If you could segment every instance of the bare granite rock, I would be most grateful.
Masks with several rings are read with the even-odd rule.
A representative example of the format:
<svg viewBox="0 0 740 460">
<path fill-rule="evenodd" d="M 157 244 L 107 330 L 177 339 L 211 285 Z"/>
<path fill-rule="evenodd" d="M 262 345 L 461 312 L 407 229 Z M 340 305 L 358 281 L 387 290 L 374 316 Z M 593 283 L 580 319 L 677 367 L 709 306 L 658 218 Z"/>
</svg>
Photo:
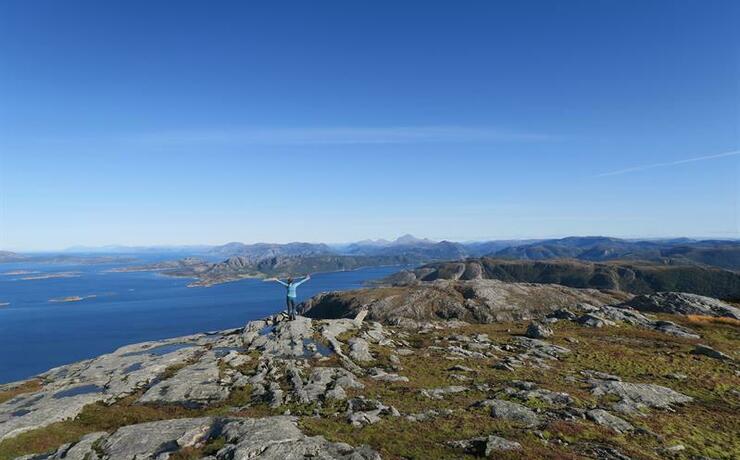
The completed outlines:
<svg viewBox="0 0 740 460">
<path fill-rule="evenodd" d="M 313 335 L 312 321 L 308 318 L 299 316 L 290 321 L 286 320 L 278 322 L 273 329 L 252 339 L 249 345 L 249 349 L 260 350 L 264 355 L 273 356 L 286 356 L 301 357 L 305 355 L 306 351 L 304 345 L 306 340 L 311 340 Z"/>
<path fill-rule="evenodd" d="M 628 422 L 621 418 L 614 415 L 603 409 L 593 409 L 586 413 L 587 417 L 599 425 L 605 426 L 619 433 L 623 433 L 633 431 L 634 427 Z"/>
<path fill-rule="evenodd" d="M 451 447 L 459 448 L 472 455 L 480 457 L 488 457 L 497 451 L 503 451 L 522 450 L 521 444 L 517 442 L 508 440 L 494 435 L 490 435 L 459 441 L 452 441 L 448 443 Z"/>
<path fill-rule="evenodd" d="M 722 360 L 732 360 L 732 358 L 728 355 L 713 348 L 703 344 L 697 344 L 692 351 L 693 354 L 707 356 L 715 359 Z"/>
<path fill-rule="evenodd" d="M 321 294 L 305 302 L 304 315 L 317 318 L 352 318 L 358 312 L 366 309 L 370 320 L 380 321 L 385 324 L 404 324 L 408 322 L 420 324 L 426 321 L 459 320 L 476 323 L 488 323 L 501 321 L 526 320 L 541 317 L 555 310 L 582 303 L 601 305 L 620 303 L 632 296 L 626 294 L 606 292 L 591 289 L 576 289 L 553 284 L 508 283 L 491 279 L 475 279 L 466 281 L 452 280 L 440 280 L 405 286 L 383 287 L 344 292 L 333 292 Z"/>
<path fill-rule="evenodd" d="M 374 357 L 371 354 L 369 350 L 369 345 L 367 341 L 361 338 L 357 337 L 352 337 L 348 342 L 350 348 L 349 355 L 353 360 L 360 362 L 370 362 L 374 361 Z"/>
<path fill-rule="evenodd" d="M 524 425 L 530 427 L 537 425 L 540 421 L 536 413 L 530 409 L 520 404 L 506 400 L 496 399 L 483 401 L 480 405 L 491 408 L 491 416 L 495 418 L 500 418 Z"/>
<path fill-rule="evenodd" d="M 662 292 L 658 293 L 638 296 L 620 305 L 633 308 L 640 311 L 681 314 L 686 315 L 690 314 L 721 317 L 727 317 L 740 320 L 740 308 L 735 307 L 717 299 L 694 294 L 675 292 Z"/>
<path fill-rule="evenodd" d="M 636 383 L 632 383 L 610 380 L 593 380 L 592 394 L 600 396 L 605 395 L 613 395 L 619 397 L 621 401 L 614 405 L 614 409 L 620 412 L 629 413 L 635 413 L 647 407 L 666 409 L 671 409 L 672 404 L 680 404 L 689 402 L 694 399 L 677 392 L 669 388 L 654 384 Z"/>
<path fill-rule="evenodd" d="M 528 325 L 524 336 L 535 339 L 542 339 L 550 337 L 553 335 L 553 330 L 549 328 L 542 324 L 537 322 L 533 322 Z"/>
<path fill-rule="evenodd" d="M 464 392 L 468 390 L 468 388 L 463 386 L 450 386 L 446 387 L 437 388 L 429 389 L 425 389 L 421 390 L 421 394 L 426 397 L 432 399 L 443 399 L 446 395 Z"/>
<path fill-rule="evenodd" d="M 360 426 L 372 424 L 379 422 L 382 416 L 388 416 L 399 417 L 400 413 L 392 406 L 386 406 L 379 401 L 362 397 L 358 397 L 348 401 L 347 419 L 349 423 L 355 426 Z"/>
<path fill-rule="evenodd" d="M 208 334 L 199 334 L 159 341 L 141 343 L 125 346 L 109 354 L 102 355 L 96 358 L 54 368 L 40 375 L 43 385 L 39 391 L 23 394 L 0 404 L 0 440 L 37 428 L 77 416 L 85 405 L 97 402 L 111 403 L 153 383 L 171 366 L 188 363 L 205 352 L 207 347 L 219 347 L 232 344 L 239 330 Z"/>
<path fill-rule="evenodd" d="M 229 394 L 229 388 L 219 383 L 219 360 L 213 351 L 208 351 L 197 362 L 183 368 L 170 378 L 159 382 L 146 391 L 139 401 L 141 403 L 175 403 L 187 406 L 200 406 L 219 401 L 225 400 Z"/>
<path fill-rule="evenodd" d="M 186 447 L 199 447 L 217 436 L 223 437 L 226 444 L 211 457 L 216 460 L 245 460 L 250 459 L 273 460 L 295 460 L 309 458 L 353 460 L 380 460 L 380 456 L 368 447 L 355 448 L 347 444 L 330 442 L 320 436 L 309 437 L 303 434 L 292 417 L 278 416 L 254 419 L 248 418 L 219 419 L 210 417 L 166 420 L 125 426 L 110 435 L 99 433 L 87 436 L 73 446 L 66 445 L 51 454 L 32 457 L 36 460 L 68 459 L 73 460 L 155 460 L 164 459 Z M 76 456 L 70 458 L 70 452 Z"/>
</svg>

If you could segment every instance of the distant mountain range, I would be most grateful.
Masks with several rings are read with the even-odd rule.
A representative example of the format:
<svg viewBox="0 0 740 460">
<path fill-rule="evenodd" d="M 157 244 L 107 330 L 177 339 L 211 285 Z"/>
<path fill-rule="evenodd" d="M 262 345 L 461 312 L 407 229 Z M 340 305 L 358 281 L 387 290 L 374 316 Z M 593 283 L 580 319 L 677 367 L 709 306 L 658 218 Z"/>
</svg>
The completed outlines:
<svg viewBox="0 0 740 460">
<path fill-rule="evenodd" d="M 248 244 L 233 242 L 218 246 L 175 246 L 142 248 L 111 246 L 106 248 L 114 254 L 162 254 L 173 259 L 194 256 L 198 257 L 198 270 L 214 274 L 213 280 L 269 274 L 289 275 L 309 272 L 351 269 L 366 266 L 398 264 L 420 264 L 438 261 L 457 261 L 485 256 L 498 259 L 537 260 L 572 259 L 586 262 L 625 261 L 646 261 L 666 265 L 693 265 L 717 267 L 740 272 L 740 240 L 693 240 L 685 238 L 662 240 L 629 240 L 607 237 L 573 237 L 543 240 L 501 240 L 478 242 L 435 241 L 410 235 L 404 235 L 394 240 L 366 240 L 344 245 L 298 242 L 283 244 L 264 243 Z M 116 261 L 104 256 L 103 248 L 83 248 L 94 254 L 75 254 L 29 255 L 0 251 L 0 262 L 26 261 L 43 262 L 96 263 Z M 183 261 L 172 261 L 133 268 L 140 269 L 150 268 L 160 271 L 183 270 Z M 196 272 L 192 263 L 185 263 L 186 271 Z M 204 275 L 199 272 L 197 276 L 202 279 Z"/>
<path fill-rule="evenodd" d="M 712 240 L 697 241 L 686 239 L 681 239 L 650 241 L 635 241 L 604 237 L 569 237 L 561 239 L 539 241 L 530 244 L 507 247 L 488 255 L 497 258 L 532 260 L 563 259 L 567 258 L 588 261 L 629 260 L 641 260 L 679 263 L 696 263 L 720 267 L 732 270 L 740 270 L 740 241 Z"/>
<path fill-rule="evenodd" d="M 234 242 L 216 246 L 203 245 L 139 247 L 111 246 L 94 248 L 78 247 L 67 249 L 66 253 L 112 253 L 143 254 L 150 253 L 190 255 L 215 260 L 222 260 L 231 256 L 242 256 L 253 262 L 274 257 L 339 256 L 393 256 L 414 258 L 428 261 L 439 260 L 457 260 L 466 258 L 488 256 L 497 258 L 531 260 L 543 260 L 568 258 L 587 261 L 628 260 L 645 260 L 666 262 L 670 260 L 704 264 L 734 270 L 740 270 L 740 240 L 698 240 L 683 238 L 656 240 L 632 240 L 600 236 L 572 237 L 557 239 L 523 240 L 499 240 L 472 242 L 435 241 L 406 234 L 394 240 L 365 240 L 347 244 L 335 245 L 320 243 L 295 242 L 286 244 L 266 243 L 249 244 Z M 26 255 L 0 251 L 0 260 L 18 260 Z"/>
<path fill-rule="evenodd" d="M 479 259 L 431 263 L 410 271 L 404 271 L 392 276 L 385 281 L 392 284 L 413 284 L 441 279 L 456 280 L 494 279 L 507 282 L 518 282 L 556 284 L 577 288 L 589 288 L 620 291 L 636 294 L 647 294 L 666 291 L 688 292 L 733 301 L 740 301 L 740 273 L 724 269 L 684 263 L 663 263 L 644 261 L 617 261 L 595 262 L 572 260 L 509 260 L 484 257 Z"/>
<path fill-rule="evenodd" d="M 284 244 L 258 243 L 254 244 L 247 244 L 236 242 L 232 242 L 221 246 L 216 246 L 211 248 L 206 252 L 209 254 L 227 257 L 232 256 L 241 256 L 252 262 L 274 257 L 316 256 L 325 255 L 335 255 L 336 253 L 328 245 L 321 243 L 318 244 L 297 242 Z"/>
</svg>

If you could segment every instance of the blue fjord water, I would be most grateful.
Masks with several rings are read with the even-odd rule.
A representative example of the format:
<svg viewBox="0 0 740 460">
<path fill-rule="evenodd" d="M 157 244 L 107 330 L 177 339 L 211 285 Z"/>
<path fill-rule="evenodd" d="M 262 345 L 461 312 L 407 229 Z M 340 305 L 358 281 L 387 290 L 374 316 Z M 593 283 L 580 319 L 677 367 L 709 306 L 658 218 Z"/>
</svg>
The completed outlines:
<svg viewBox="0 0 740 460">
<path fill-rule="evenodd" d="M 283 308 L 285 291 L 281 285 L 250 279 L 203 288 L 187 288 L 190 280 L 163 276 L 155 273 L 112 273 L 107 270 L 119 265 L 75 265 L 8 263 L 0 265 L 0 383 L 27 378 L 53 367 L 110 352 L 123 345 L 208 331 L 240 327 L 247 321 L 275 313 Z M 401 267 L 377 267 L 351 271 L 316 274 L 298 289 L 299 301 L 324 291 L 355 289 L 362 286 L 365 281 L 381 278 L 397 271 Z M 25 280 L 20 278 L 60 272 L 73 272 L 74 277 Z M 89 297 L 77 302 L 49 302 L 69 296 Z M 6 274 L 19 270 L 38 273 L 19 275 Z"/>
</svg>

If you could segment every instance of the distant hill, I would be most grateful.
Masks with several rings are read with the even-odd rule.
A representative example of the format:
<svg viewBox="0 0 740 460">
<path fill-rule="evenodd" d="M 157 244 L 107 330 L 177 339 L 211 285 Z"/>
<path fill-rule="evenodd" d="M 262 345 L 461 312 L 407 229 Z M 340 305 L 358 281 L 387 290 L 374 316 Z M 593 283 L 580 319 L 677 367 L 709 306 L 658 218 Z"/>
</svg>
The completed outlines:
<svg viewBox="0 0 740 460">
<path fill-rule="evenodd" d="M 122 263 L 133 262 L 137 259 L 130 257 L 111 255 L 104 256 L 100 255 L 83 255 L 61 254 L 37 254 L 31 255 L 19 254 L 8 251 L 0 251 L 0 263 L 23 262 L 46 264 L 73 264 L 88 265 L 114 263 Z"/>
<path fill-rule="evenodd" d="M 463 244 L 446 241 L 437 242 L 427 239 L 420 239 L 410 235 L 404 235 L 393 241 L 378 240 L 353 243 L 339 251 L 343 254 L 348 255 L 375 256 L 394 256 L 414 258 L 425 260 L 455 260 L 467 257 L 471 254 Z"/>
<path fill-rule="evenodd" d="M 707 241 L 705 242 L 699 242 L 692 245 L 681 245 L 661 251 L 664 256 L 676 259 L 681 258 L 708 265 L 734 270 L 740 270 L 740 244 L 723 241 Z"/>
<path fill-rule="evenodd" d="M 605 237 L 567 237 L 569 238 L 539 241 L 534 243 L 504 248 L 490 254 L 491 257 L 507 259 L 534 260 L 561 259 L 567 258 L 588 261 L 631 260 L 644 260 L 671 263 L 694 263 L 710 265 L 733 270 L 740 270 L 740 241 L 695 241 L 684 239 L 649 241 L 636 241 Z"/>
<path fill-rule="evenodd" d="M 427 264 L 411 272 L 405 272 L 391 277 L 390 282 L 406 284 L 418 281 L 433 281 L 437 279 L 467 280 L 474 279 L 494 279 L 510 282 L 550 283 L 579 288 L 591 288 L 622 291 L 637 294 L 645 294 L 667 291 L 686 292 L 729 300 L 740 300 L 740 274 L 734 271 L 689 264 L 662 264 L 640 261 L 589 262 L 574 260 L 525 261 L 487 258 L 465 260 L 461 262 L 444 262 Z"/>
<path fill-rule="evenodd" d="M 27 259 L 27 256 L 26 256 L 9 251 L 0 251 L 0 263 L 7 262 L 12 262 L 21 261 Z"/>
<path fill-rule="evenodd" d="M 283 244 L 261 243 L 251 244 L 247 244 L 236 242 L 232 242 L 221 246 L 216 246 L 208 250 L 209 254 L 217 255 L 226 257 L 238 255 L 246 258 L 251 261 L 256 261 L 273 257 L 280 257 L 329 255 L 335 253 L 327 244 L 319 244 L 298 242 Z"/>
<path fill-rule="evenodd" d="M 396 265 L 416 265 L 421 262 L 413 257 L 397 256 L 354 256 L 332 255 L 318 255 L 314 256 L 278 256 L 256 260 L 243 256 L 232 256 L 220 262 L 214 263 L 195 258 L 191 258 L 174 261 L 164 261 L 145 265 L 122 267 L 111 270 L 117 272 L 155 271 L 170 276 L 192 278 L 198 279 L 190 286 L 208 286 L 237 280 L 245 278 L 259 278 L 267 276 L 300 276 L 311 273 L 351 270 L 366 267 Z"/>
</svg>

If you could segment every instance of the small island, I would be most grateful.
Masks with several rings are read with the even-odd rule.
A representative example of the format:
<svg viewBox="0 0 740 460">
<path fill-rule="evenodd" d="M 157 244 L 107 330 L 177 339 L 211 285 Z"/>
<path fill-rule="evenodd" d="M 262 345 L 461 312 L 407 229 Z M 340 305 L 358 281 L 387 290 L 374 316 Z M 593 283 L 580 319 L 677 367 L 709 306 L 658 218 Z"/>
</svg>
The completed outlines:
<svg viewBox="0 0 740 460">
<path fill-rule="evenodd" d="M 88 299 L 98 297 L 95 295 L 89 295 L 87 296 L 71 296 L 49 299 L 49 302 L 56 303 L 72 302 L 76 302 Z"/>
<path fill-rule="evenodd" d="M 59 278 L 73 278 L 82 276 L 77 272 L 59 272 L 55 273 L 49 273 L 30 276 L 26 276 L 18 279 L 25 281 L 32 280 L 54 279 Z"/>
<path fill-rule="evenodd" d="M 40 273 L 41 272 L 36 271 L 22 270 L 12 270 L 14 271 L 9 271 L 1 273 L 1 274 L 6 276 L 23 275 L 28 275 Z"/>
</svg>

